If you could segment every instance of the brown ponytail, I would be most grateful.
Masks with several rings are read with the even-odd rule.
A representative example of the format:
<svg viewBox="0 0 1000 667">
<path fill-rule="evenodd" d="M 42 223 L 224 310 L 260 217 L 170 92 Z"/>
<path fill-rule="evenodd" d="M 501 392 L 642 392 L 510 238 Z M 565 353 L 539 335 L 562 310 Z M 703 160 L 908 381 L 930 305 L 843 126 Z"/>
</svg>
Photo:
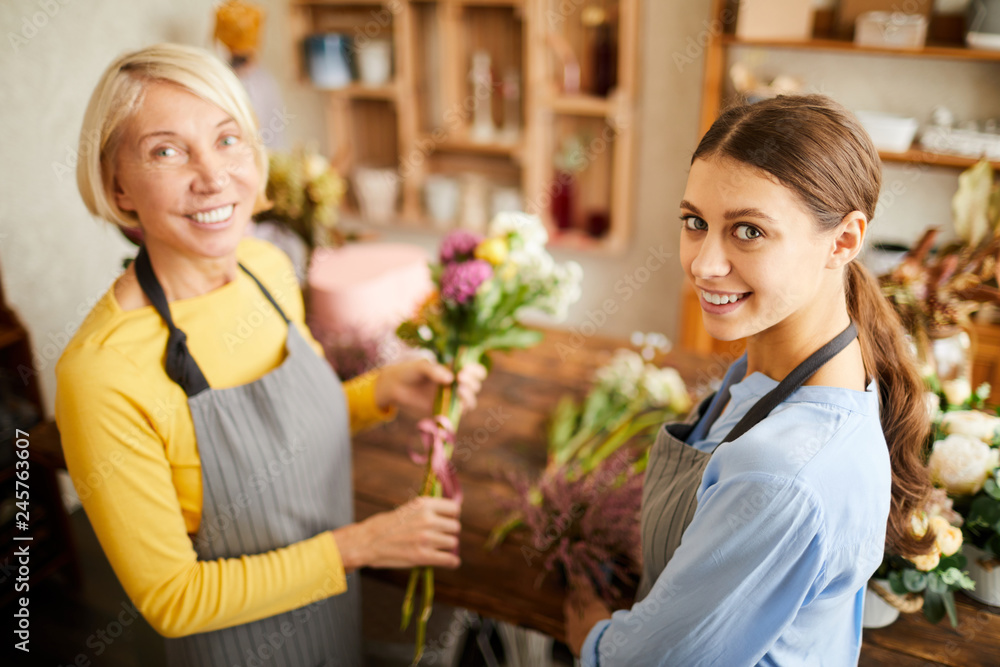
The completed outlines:
<svg viewBox="0 0 1000 667">
<path fill-rule="evenodd" d="M 834 229 L 851 211 L 863 212 L 869 221 L 873 218 L 881 183 L 881 163 L 877 150 L 855 117 L 842 106 L 823 95 L 782 96 L 750 105 L 735 106 L 722 114 L 704 136 L 692 158 L 728 157 L 766 172 L 797 194 L 821 229 Z M 876 281 L 859 262 L 851 262 L 844 273 L 848 313 L 857 326 L 866 371 L 877 381 L 880 397 L 880 418 L 890 458 L 892 477 L 892 500 L 886 535 L 886 549 L 898 555 L 916 555 L 928 552 L 935 536 L 914 537 L 909 526 L 912 512 L 921 508 L 931 487 L 928 473 L 922 462 L 923 449 L 931 427 L 924 400 L 925 389 L 899 317 L 882 294 Z"/>
<path fill-rule="evenodd" d="M 912 555 L 926 553 L 935 539 L 931 533 L 919 540 L 912 535 L 910 517 L 913 512 L 922 508 L 930 488 L 930 481 L 922 456 L 922 450 L 930 431 L 930 419 L 923 399 L 926 390 L 898 315 L 883 295 L 875 278 L 858 261 L 848 264 L 846 293 L 849 314 L 859 327 L 859 340 L 866 370 L 876 380 L 880 396 L 880 420 L 889 451 L 892 473 L 892 504 L 886 532 L 886 548 L 895 554 Z"/>
</svg>

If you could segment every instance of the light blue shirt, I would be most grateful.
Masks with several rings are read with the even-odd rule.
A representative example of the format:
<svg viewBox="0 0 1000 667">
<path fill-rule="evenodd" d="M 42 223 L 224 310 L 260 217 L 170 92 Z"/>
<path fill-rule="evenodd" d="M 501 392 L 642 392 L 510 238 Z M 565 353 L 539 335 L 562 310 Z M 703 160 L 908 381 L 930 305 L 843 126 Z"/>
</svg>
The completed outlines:
<svg viewBox="0 0 1000 667">
<path fill-rule="evenodd" d="M 738 667 L 755 665 L 830 666 L 856 665 L 859 659 L 864 586 L 882 560 L 891 489 L 890 461 L 879 419 L 878 396 L 873 382 L 865 392 L 822 386 L 801 386 L 764 420 L 737 440 L 717 445 L 756 401 L 778 385 L 776 381 L 758 372 L 730 386 L 731 400 L 707 434 L 691 445 L 712 455 L 697 492 L 697 509 L 675 553 L 645 599 L 592 628 L 581 650 L 584 667 L 702 666 Z"/>
</svg>

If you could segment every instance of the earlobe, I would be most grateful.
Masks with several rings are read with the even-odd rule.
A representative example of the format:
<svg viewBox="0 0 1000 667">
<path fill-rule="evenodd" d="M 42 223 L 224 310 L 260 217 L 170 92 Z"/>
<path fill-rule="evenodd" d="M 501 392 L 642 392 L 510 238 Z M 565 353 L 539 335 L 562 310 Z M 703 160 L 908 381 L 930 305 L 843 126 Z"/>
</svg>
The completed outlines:
<svg viewBox="0 0 1000 667">
<path fill-rule="evenodd" d="M 835 269 L 843 268 L 859 254 L 862 248 L 867 228 L 867 217 L 859 211 L 853 211 L 845 216 L 836 230 L 830 257 L 826 268 Z"/>
</svg>

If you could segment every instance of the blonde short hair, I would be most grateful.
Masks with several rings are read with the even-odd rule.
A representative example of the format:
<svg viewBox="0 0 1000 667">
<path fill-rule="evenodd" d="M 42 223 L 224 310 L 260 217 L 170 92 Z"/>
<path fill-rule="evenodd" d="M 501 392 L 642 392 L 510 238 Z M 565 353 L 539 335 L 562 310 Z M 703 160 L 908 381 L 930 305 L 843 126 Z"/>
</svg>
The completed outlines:
<svg viewBox="0 0 1000 667">
<path fill-rule="evenodd" d="M 127 121 L 139 110 L 147 83 L 155 81 L 172 83 L 217 106 L 230 115 L 243 132 L 247 145 L 251 148 L 260 176 L 260 188 L 254 211 L 266 209 L 267 200 L 265 194 L 268 169 L 268 156 L 259 134 L 257 120 L 245 89 L 230 67 L 208 51 L 187 45 L 163 43 L 125 54 L 110 64 L 102 76 L 88 103 L 80 135 L 77 168 L 77 185 L 84 203 L 92 214 L 122 227 L 138 227 L 138 219 L 134 213 L 118 208 L 114 194 L 115 161 Z"/>
</svg>

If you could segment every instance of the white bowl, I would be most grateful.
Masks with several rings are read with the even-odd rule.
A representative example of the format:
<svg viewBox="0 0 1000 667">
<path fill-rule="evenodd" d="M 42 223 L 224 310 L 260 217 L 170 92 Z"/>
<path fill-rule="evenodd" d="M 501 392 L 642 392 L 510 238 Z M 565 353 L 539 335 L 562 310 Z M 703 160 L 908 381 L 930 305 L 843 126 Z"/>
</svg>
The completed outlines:
<svg viewBox="0 0 1000 667">
<path fill-rule="evenodd" d="M 855 114 L 871 137 L 873 142 L 878 149 L 890 152 L 902 153 L 907 151 L 911 146 L 919 125 L 915 118 L 881 112 L 859 111 Z"/>
</svg>

